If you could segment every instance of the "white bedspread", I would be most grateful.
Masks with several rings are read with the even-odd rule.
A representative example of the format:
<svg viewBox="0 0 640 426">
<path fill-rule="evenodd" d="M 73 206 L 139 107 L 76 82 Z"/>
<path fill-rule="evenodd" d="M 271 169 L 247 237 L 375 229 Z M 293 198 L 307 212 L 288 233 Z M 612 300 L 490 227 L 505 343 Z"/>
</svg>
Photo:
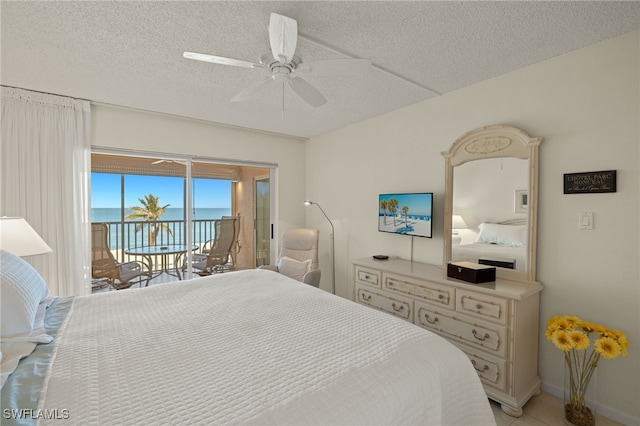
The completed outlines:
<svg viewBox="0 0 640 426">
<path fill-rule="evenodd" d="M 467 356 L 442 338 L 416 326 L 266 270 L 251 270 L 150 287 L 79 297 L 57 341 L 57 352 L 38 407 L 45 410 L 68 410 L 69 418 L 58 422 L 68 424 L 208 424 L 389 424 L 476 425 L 495 424 L 487 398 Z"/>
</svg>

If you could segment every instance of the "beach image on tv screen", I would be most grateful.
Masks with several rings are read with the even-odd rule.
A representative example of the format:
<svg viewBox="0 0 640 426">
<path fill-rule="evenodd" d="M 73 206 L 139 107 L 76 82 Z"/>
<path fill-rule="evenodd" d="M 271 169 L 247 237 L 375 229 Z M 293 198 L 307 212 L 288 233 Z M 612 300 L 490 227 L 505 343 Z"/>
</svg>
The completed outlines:
<svg viewBox="0 0 640 426">
<path fill-rule="evenodd" d="M 382 232 L 388 232 L 408 235 L 426 237 L 432 237 L 432 193 L 408 193 L 406 194 L 381 194 L 379 197 L 379 212 L 378 229 Z"/>
</svg>

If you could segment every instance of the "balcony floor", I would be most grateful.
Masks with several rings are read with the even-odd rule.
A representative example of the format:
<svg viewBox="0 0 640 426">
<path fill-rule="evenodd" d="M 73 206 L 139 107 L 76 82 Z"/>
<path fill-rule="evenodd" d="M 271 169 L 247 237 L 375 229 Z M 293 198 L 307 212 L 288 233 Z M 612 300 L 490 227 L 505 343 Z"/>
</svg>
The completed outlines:
<svg viewBox="0 0 640 426">
<path fill-rule="evenodd" d="M 181 280 L 174 275 L 166 273 L 161 273 L 154 277 L 149 281 L 149 286 L 165 283 L 176 282 Z M 111 286 L 107 284 L 102 287 L 97 287 L 92 289 L 92 294 L 100 293 L 104 292 L 113 291 L 117 291 Z M 141 286 L 137 284 L 135 284 L 129 288 L 133 289 Z M 200 276 L 194 273 L 194 278 L 198 278 Z"/>
</svg>

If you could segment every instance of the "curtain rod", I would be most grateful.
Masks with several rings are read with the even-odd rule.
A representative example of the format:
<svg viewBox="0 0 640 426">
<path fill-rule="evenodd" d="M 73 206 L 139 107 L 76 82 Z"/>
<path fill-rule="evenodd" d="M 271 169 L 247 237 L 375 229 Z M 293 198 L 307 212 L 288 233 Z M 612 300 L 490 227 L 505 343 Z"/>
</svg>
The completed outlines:
<svg viewBox="0 0 640 426">
<path fill-rule="evenodd" d="M 56 96 L 89 102 L 93 102 L 89 100 L 84 98 L 79 98 L 61 94 L 57 93 L 47 92 L 39 90 L 28 89 L 20 87 L 14 86 L 4 85 L 0 85 L 0 87 L 22 90 L 48 95 Z"/>
</svg>

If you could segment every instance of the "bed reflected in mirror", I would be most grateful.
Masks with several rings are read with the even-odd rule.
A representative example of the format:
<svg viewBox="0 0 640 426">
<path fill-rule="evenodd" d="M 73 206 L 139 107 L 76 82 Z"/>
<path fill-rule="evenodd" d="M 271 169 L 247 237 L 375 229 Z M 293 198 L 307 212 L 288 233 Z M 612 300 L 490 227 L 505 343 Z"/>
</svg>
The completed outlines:
<svg viewBox="0 0 640 426">
<path fill-rule="evenodd" d="M 527 271 L 527 206 L 521 196 L 523 192 L 528 193 L 528 160 L 508 157 L 471 161 L 455 167 L 453 179 L 453 216 L 462 220 L 453 220 L 452 230 L 451 261 L 467 261 L 523 271 Z"/>
</svg>

